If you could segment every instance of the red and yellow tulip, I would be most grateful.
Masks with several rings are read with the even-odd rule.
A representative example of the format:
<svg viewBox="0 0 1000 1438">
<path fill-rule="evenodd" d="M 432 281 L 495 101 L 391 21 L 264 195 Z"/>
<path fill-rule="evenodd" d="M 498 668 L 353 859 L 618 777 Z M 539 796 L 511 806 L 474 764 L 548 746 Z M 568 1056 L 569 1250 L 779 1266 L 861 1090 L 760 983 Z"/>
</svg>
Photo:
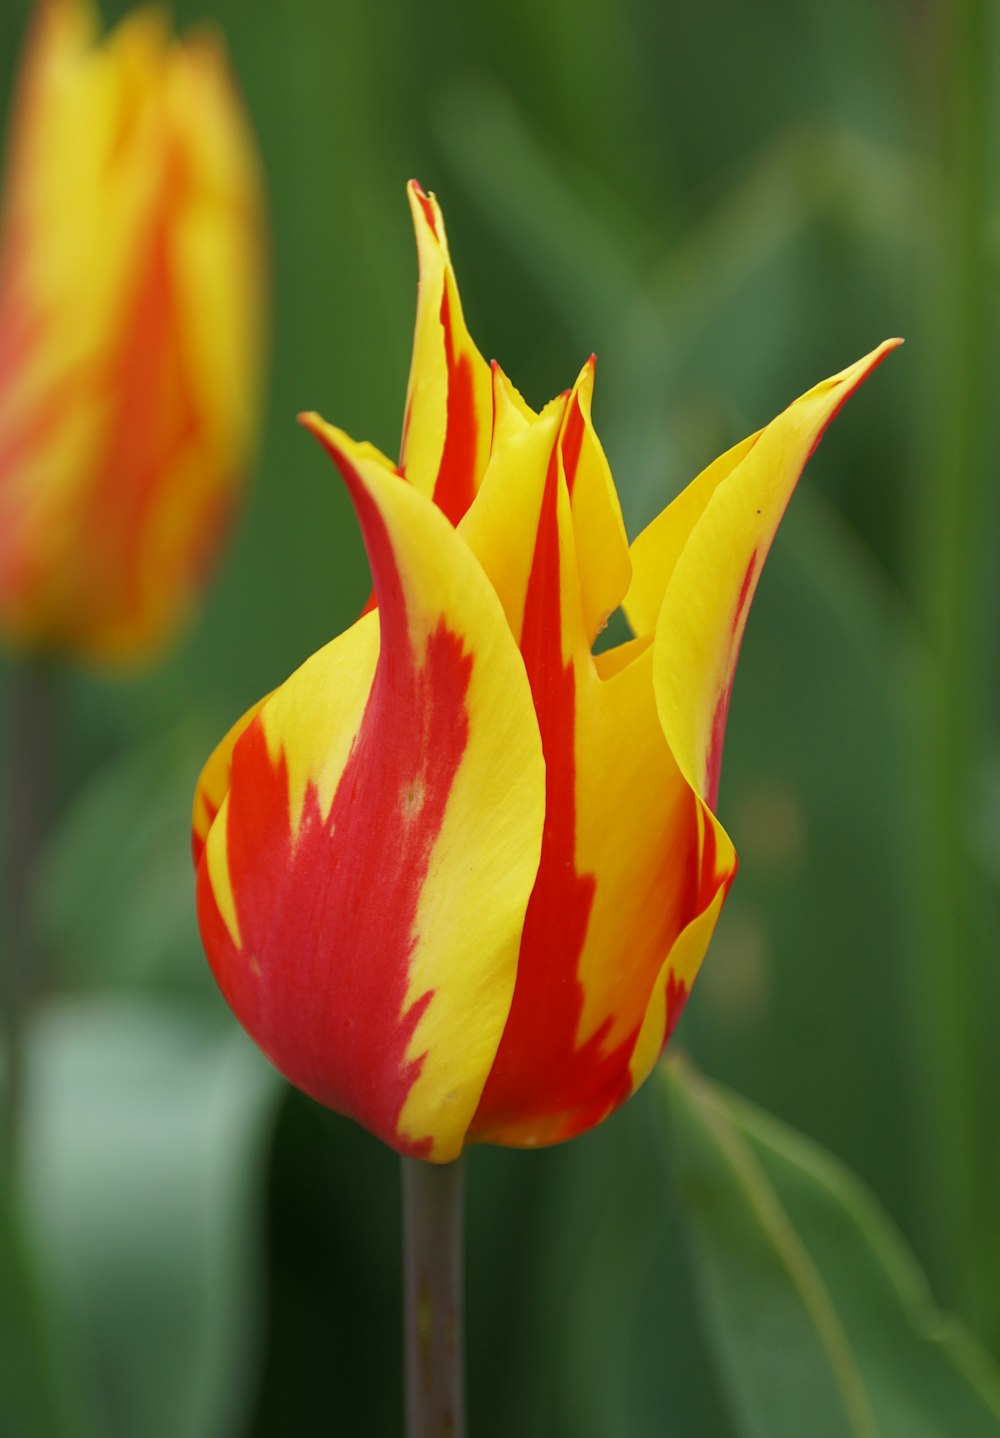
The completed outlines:
<svg viewBox="0 0 1000 1438">
<path fill-rule="evenodd" d="M 202 583 L 247 470 L 258 399 L 261 317 L 261 191 L 256 150 L 219 45 L 211 36 L 172 43 L 160 10 L 138 10 L 102 40 L 88 0 L 38 0 L 12 118 L 0 233 L 0 634 L 14 644 L 112 662 L 145 657 L 172 633 Z"/>
<path fill-rule="evenodd" d="M 531 1147 L 568 1138 L 602 1121 L 640 1085 L 656 1061 L 681 1012 L 736 870 L 736 853 L 714 810 L 730 687 L 750 602 L 774 532 L 805 462 L 837 409 L 888 350 L 889 344 L 812 390 L 705 470 L 629 547 L 609 468 L 590 418 L 595 365 L 588 360 L 572 388 L 535 414 L 495 364 L 490 370 L 467 333 L 437 202 L 410 184 L 421 271 L 416 329 L 400 466 L 310 414 L 302 421 L 332 456 L 353 500 L 372 567 L 376 605 L 239 721 L 206 764 L 196 795 L 193 820 L 201 933 L 214 973 L 231 1007 L 260 1047 L 294 1084 L 408 1155 L 448 1162 L 471 1140 Z M 622 604 L 636 638 L 595 657 L 595 636 Z"/>
</svg>

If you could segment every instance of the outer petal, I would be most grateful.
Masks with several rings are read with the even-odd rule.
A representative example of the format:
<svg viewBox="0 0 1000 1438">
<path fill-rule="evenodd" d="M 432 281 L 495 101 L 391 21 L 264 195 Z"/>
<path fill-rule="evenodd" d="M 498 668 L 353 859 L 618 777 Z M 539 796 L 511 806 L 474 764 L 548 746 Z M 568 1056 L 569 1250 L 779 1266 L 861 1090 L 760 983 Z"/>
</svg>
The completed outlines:
<svg viewBox="0 0 1000 1438">
<path fill-rule="evenodd" d="M 199 864 L 209 832 L 229 789 L 232 756 L 236 743 L 271 696 L 267 695 L 253 705 L 234 723 L 207 760 L 198 778 L 192 809 L 192 851 L 195 868 Z"/>
<path fill-rule="evenodd" d="M 781 517 L 808 458 L 831 419 L 853 391 L 898 341 L 890 341 L 849 369 L 809 391 L 762 431 L 731 449 L 699 476 L 635 542 L 632 549 L 634 577 L 625 608 L 641 634 L 654 625 L 653 673 L 657 705 L 663 728 L 696 805 L 703 867 L 712 868 L 703 855 L 716 855 L 715 866 L 730 873 L 721 885 L 704 889 L 693 919 L 679 939 L 657 979 L 631 1063 L 632 1085 L 643 1082 L 673 1029 L 703 957 L 737 863 L 731 842 L 714 814 L 728 701 L 746 618 L 760 572 Z"/>
<path fill-rule="evenodd" d="M 591 657 L 576 544 L 576 529 L 563 452 L 570 395 L 561 406 L 535 419 L 509 417 L 504 443 L 496 442 L 482 487 L 461 528 L 497 589 L 522 650 L 534 697 L 546 762 L 546 816 L 541 861 L 525 924 L 510 1017 L 470 1133 L 478 1139 L 520 1145 L 554 1142 L 596 1124 L 630 1094 L 633 1084 L 631 1060 L 665 958 L 693 918 L 707 908 L 732 872 L 725 855 L 704 842 L 698 809 L 665 744 L 653 697 L 651 648 L 605 681 Z M 535 536 L 527 555 L 523 535 Z"/>
<path fill-rule="evenodd" d="M 694 790 L 714 807 L 731 686 L 748 612 L 771 541 L 800 475 L 828 423 L 863 380 L 899 341 L 891 339 L 848 369 L 816 386 L 786 409 L 756 437 L 733 450 L 695 482 L 693 497 L 680 497 L 634 546 L 635 587 L 646 592 L 638 618 L 648 623 L 653 569 L 663 582 L 654 647 L 654 677 L 658 707 L 668 741 L 681 770 Z"/>
<path fill-rule="evenodd" d="M 473 500 L 488 462 L 492 421 L 492 390 L 489 368 L 467 332 L 441 213 L 434 195 L 427 195 L 414 180 L 407 186 L 417 240 L 420 274 L 415 338 L 407 395 L 400 465 L 407 478 L 457 525 Z"/>
<path fill-rule="evenodd" d="M 622 605 L 635 636 L 651 636 L 655 630 L 665 590 L 683 548 L 716 490 L 744 460 L 760 437 L 758 432 L 740 442 L 715 460 L 700 474 L 633 541 L 630 551 L 632 567 L 631 581 Z"/>
<path fill-rule="evenodd" d="M 229 791 L 212 826 L 199 872 L 200 915 L 206 947 L 224 994 L 258 1043 L 293 1082 L 332 1108 L 350 1114 L 401 1152 L 447 1161 L 462 1145 L 509 1011 L 524 911 L 537 868 L 544 804 L 544 765 L 525 673 L 499 604 L 474 557 L 443 516 L 374 452 L 311 417 L 307 421 L 339 465 L 360 516 L 380 607 L 311 659 L 268 700 L 234 745 Z"/>
</svg>

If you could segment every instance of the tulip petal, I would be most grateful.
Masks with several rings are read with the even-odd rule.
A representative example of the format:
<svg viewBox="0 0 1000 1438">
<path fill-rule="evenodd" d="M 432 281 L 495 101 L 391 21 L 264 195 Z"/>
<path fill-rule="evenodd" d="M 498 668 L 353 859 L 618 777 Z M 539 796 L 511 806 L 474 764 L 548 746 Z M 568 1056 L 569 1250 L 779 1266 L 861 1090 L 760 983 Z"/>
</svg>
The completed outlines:
<svg viewBox="0 0 1000 1438">
<path fill-rule="evenodd" d="M 688 783 L 714 808 L 731 686 L 750 604 L 776 529 L 804 467 L 827 425 L 862 381 L 899 342 L 891 339 L 849 368 L 818 385 L 797 400 L 756 436 L 743 442 L 717 461 L 636 540 L 632 552 L 635 577 L 626 608 L 640 632 L 647 632 L 653 612 L 658 606 L 654 647 L 654 680 L 659 710 L 667 740 Z"/>
<path fill-rule="evenodd" d="M 209 834 L 198 882 L 203 937 L 222 990 L 250 1033 L 291 1081 L 335 1110 L 350 1114 L 399 1151 L 442 1162 L 460 1151 L 510 1009 L 523 918 L 538 864 L 544 804 L 544 765 L 527 679 L 500 605 L 475 558 L 441 513 L 369 446 L 357 445 L 313 416 L 304 420 L 335 459 L 358 510 L 380 607 L 305 663 L 263 706 L 232 749 L 230 788 Z"/>
<path fill-rule="evenodd" d="M 634 1092 L 649 1075 L 676 1027 L 707 949 L 736 872 L 736 856 L 728 835 L 708 808 L 697 799 L 701 839 L 693 851 L 697 856 L 696 870 L 698 877 L 690 887 L 691 917 L 674 942 L 655 982 L 629 1062 L 629 1091 Z"/>
<path fill-rule="evenodd" d="M 457 524 L 473 500 L 488 462 L 492 421 L 492 388 L 490 371 L 466 329 L 441 212 L 434 196 L 425 194 L 416 181 L 409 182 L 408 193 L 417 241 L 420 274 L 414 346 L 407 395 L 400 466 L 411 483 Z"/>
<path fill-rule="evenodd" d="M 534 559 L 534 538 L 538 529 L 546 477 L 553 459 L 564 414 L 565 401 L 542 416 L 527 417 L 504 398 L 510 387 L 496 365 L 498 430 L 487 471 L 477 497 L 459 525 L 459 532 L 480 562 L 502 604 L 515 641 L 521 641 L 525 606 Z"/>
<path fill-rule="evenodd" d="M 493 428 L 491 452 L 503 445 L 507 437 L 522 430 L 538 417 L 535 411 L 530 407 L 496 360 L 492 360 L 491 367 L 493 386 Z"/>
<path fill-rule="evenodd" d="M 534 420 L 518 415 L 503 445 L 496 444 L 479 494 L 460 528 L 492 581 L 519 641 L 532 689 L 546 761 L 546 809 L 541 861 L 525 922 L 510 1017 L 469 1135 L 476 1139 L 525 1146 L 561 1140 L 600 1121 L 632 1092 L 632 1057 L 662 969 L 679 936 L 732 876 L 721 847 L 709 855 L 697 804 L 679 773 L 663 736 L 653 693 L 651 643 L 636 643 L 628 663 L 617 669 L 593 660 L 583 609 L 574 517 L 563 452 L 570 397 Z"/>
<path fill-rule="evenodd" d="M 267 695 L 249 708 L 232 726 L 213 751 L 203 767 L 197 782 L 192 811 L 192 852 L 196 870 L 210 830 L 221 807 L 229 788 L 232 754 L 238 740 L 271 695 Z"/>
<path fill-rule="evenodd" d="M 593 355 L 583 368 L 567 402 L 560 441 L 560 455 L 571 505 L 575 542 L 580 578 L 584 625 L 591 645 L 630 587 L 631 563 L 622 513 L 606 456 L 594 429 L 591 412 L 596 360 Z"/>
<path fill-rule="evenodd" d="M 680 554 L 716 490 L 744 460 L 759 438 L 758 432 L 740 442 L 715 460 L 690 483 L 633 541 L 630 551 L 632 567 L 631 581 L 622 607 L 635 636 L 651 636 L 655 631 L 663 596 Z"/>
</svg>

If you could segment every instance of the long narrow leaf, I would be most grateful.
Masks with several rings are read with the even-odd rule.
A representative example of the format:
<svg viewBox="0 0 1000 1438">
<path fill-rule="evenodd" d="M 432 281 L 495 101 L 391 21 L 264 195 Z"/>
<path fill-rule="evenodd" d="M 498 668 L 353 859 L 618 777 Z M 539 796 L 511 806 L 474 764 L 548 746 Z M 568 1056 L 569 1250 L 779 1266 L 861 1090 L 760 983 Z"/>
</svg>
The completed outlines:
<svg viewBox="0 0 1000 1438">
<path fill-rule="evenodd" d="M 933 1438 L 952 1433 L 967 1438 L 995 1438 L 1000 1432 L 1000 1375 L 969 1333 L 934 1307 L 925 1278 L 886 1217 L 860 1181 L 818 1147 L 743 1100 L 715 1089 L 681 1061 L 664 1069 L 664 1094 L 674 1141 L 683 1215 L 691 1231 L 707 1327 L 741 1433 L 779 1438 L 807 1433 L 813 1438 Z"/>
</svg>

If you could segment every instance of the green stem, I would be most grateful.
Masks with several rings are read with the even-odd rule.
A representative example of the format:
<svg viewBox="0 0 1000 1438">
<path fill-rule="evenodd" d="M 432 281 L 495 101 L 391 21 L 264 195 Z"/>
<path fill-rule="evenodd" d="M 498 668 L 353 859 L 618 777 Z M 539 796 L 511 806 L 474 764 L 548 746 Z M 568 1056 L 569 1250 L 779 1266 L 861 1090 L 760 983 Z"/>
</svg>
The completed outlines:
<svg viewBox="0 0 1000 1438">
<path fill-rule="evenodd" d="M 25 1036 L 28 1011 L 40 980 L 30 932 L 29 902 L 30 886 L 43 834 L 49 789 L 51 741 L 51 698 L 47 673 L 41 664 L 26 662 L 14 670 L 7 771 L 7 875 L 8 955 L 3 978 L 3 1137 L 8 1163 L 14 1164 L 22 1096 Z"/>
<path fill-rule="evenodd" d="M 442 1166 L 403 1158 L 404 1241 L 404 1323 L 407 1438 L 465 1438 L 463 1351 L 462 1259 L 463 1160 Z"/>
<path fill-rule="evenodd" d="M 925 1083 L 926 1188 L 932 1206 L 941 1277 L 954 1286 L 946 1296 L 973 1317 L 986 1318 L 974 1293 L 984 1275 L 981 1241 L 991 1220 L 984 1161 L 996 1136 L 990 1095 L 993 1034 L 986 1025 L 985 958 L 992 944 L 991 926 L 970 845 L 970 811 L 975 782 L 986 752 L 994 666 L 991 593 L 994 559 L 990 545 L 996 511 L 990 444 L 996 397 L 991 369 L 993 280 L 988 246 L 993 187 L 991 168 L 991 0 L 944 0 L 939 51 L 942 57 L 939 126 L 944 202 L 940 216 L 936 260 L 927 290 L 936 309 L 928 412 L 933 428 L 928 437 L 919 574 L 935 669 L 928 697 L 925 730 L 925 796 L 926 933 L 915 969 L 920 1071 Z"/>
</svg>

